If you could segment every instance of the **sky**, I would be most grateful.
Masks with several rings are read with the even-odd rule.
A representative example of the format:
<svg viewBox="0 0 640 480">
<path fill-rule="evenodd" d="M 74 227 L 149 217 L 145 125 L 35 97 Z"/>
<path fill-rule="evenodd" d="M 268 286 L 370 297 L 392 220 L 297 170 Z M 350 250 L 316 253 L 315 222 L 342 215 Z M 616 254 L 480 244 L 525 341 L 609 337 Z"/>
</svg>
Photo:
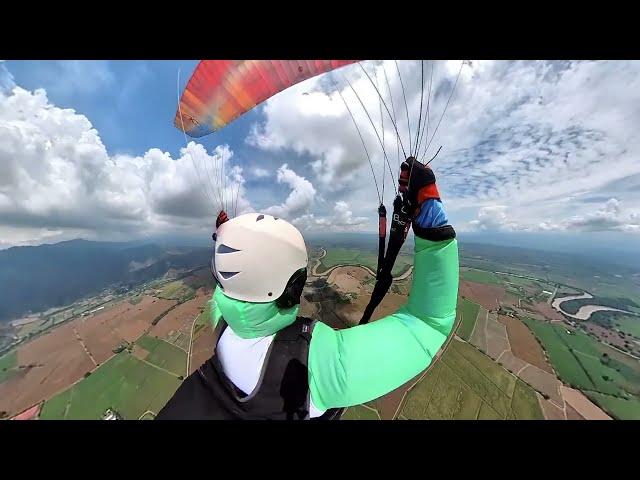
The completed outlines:
<svg viewBox="0 0 640 480">
<path fill-rule="evenodd" d="M 640 76 L 640 61 L 397 61 L 365 61 L 308 80 L 279 93 L 216 133 L 193 140 L 172 125 L 179 97 L 198 61 L 0 61 L 0 248 L 53 242 L 70 239 L 127 240 L 166 234 L 202 235 L 209 238 L 221 202 L 232 215 L 256 210 L 290 220 L 304 232 L 377 231 L 377 207 L 384 187 L 384 201 L 390 211 L 402 152 L 414 151 L 419 123 L 423 132 L 418 158 L 427 161 L 442 147 L 432 164 L 449 220 L 457 231 L 497 236 L 520 234 L 542 238 L 595 239 L 640 245 Z"/>
</svg>

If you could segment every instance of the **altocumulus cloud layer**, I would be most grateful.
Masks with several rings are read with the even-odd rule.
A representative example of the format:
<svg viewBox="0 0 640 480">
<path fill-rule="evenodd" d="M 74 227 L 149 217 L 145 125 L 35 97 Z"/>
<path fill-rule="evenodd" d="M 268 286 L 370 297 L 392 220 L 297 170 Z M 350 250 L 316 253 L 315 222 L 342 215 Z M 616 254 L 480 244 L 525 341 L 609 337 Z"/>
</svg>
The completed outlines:
<svg viewBox="0 0 640 480">
<path fill-rule="evenodd" d="M 88 117 L 73 110 L 61 108 L 51 103 L 45 90 L 28 91 L 18 86 L 0 61 L 0 246 L 76 237 L 125 238 L 175 230 L 205 233 L 211 222 L 211 203 L 220 203 L 220 193 L 207 182 L 225 167 L 227 197 L 238 191 L 238 212 L 258 209 L 286 218 L 306 230 L 375 230 L 376 190 L 360 139 L 336 89 L 340 89 L 359 126 L 373 162 L 380 190 L 386 165 L 385 198 L 389 209 L 394 191 L 387 161 L 395 177 L 402 152 L 396 141 L 395 129 L 368 78 L 358 64 L 299 84 L 259 106 L 259 118 L 244 141 L 259 159 L 261 151 L 281 160 L 276 167 L 255 168 L 250 175 L 285 191 L 276 205 L 252 205 L 241 164 L 227 145 L 208 151 L 193 141 L 176 158 L 156 148 L 138 155 L 111 155 Z M 433 164 L 450 218 L 458 229 L 494 231 L 613 231 L 640 232 L 640 135 L 640 62 L 464 62 L 424 62 L 424 78 L 420 62 L 398 62 L 402 84 L 393 61 L 364 63 L 364 67 L 396 115 L 396 123 L 405 151 L 409 149 L 409 129 L 415 140 L 421 96 L 421 78 L 425 79 L 423 106 L 431 83 L 429 102 L 427 140 L 436 133 L 424 158 L 430 157 L 441 144 L 443 149 Z M 459 72 L 458 83 L 443 120 L 438 122 Z M 364 104 L 378 131 L 379 139 L 359 101 Z M 406 118 L 405 95 L 409 114 L 409 126 Z M 346 83 L 349 79 L 360 100 Z M 380 140 L 384 142 L 387 160 L 383 154 Z"/>
<path fill-rule="evenodd" d="M 545 231 L 552 230 L 604 230 L 639 231 L 640 177 L 640 80 L 640 62 L 601 61 L 595 62 L 468 62 L 453 61 L 424 63 L 425 93 L 422 100 L 426 107 L 429 80 L 433 74 L 428 139 L 438 127 L 425 160 L 442 144 L 442 153 L 433 164 L 451 217 L 460 229 Z M 344 76 L 351 82 L 384 140 L 394 171 L 397 165 L 395 129 L 383 108 L 385 127 L 382 131 L 377 92 L 359 67 L 350 67 L 333 75 L 334 81 L 324 78 L 308 81 L 271 100 L 264 107 L 265 120 L 257 124 L 247 142 L 262 149 L 273 151 L 292 151 L 310 155 L 320 193 L 337 190 L 354 206 L 357 214 L 373 219 L 371 206 L 375 193 L 365 154 L 348 113 L 335 90 L 341 88 L 363 134 L 380 182 L 384 159 L 379 141 L 357 97 L 345 83 Z M 365 68 L 382 93 L 391 111 L 395 105 L 397 127 L 407 151 L 410 128 L 415 139 L 420 108 L 421 62 L 399 62 L 410 118 L 407 126 L 402 87 L 394 62 L 368 63 Z M 440 126 L 439 120 L 459 71 L 458 84 Z"/>
</svg>

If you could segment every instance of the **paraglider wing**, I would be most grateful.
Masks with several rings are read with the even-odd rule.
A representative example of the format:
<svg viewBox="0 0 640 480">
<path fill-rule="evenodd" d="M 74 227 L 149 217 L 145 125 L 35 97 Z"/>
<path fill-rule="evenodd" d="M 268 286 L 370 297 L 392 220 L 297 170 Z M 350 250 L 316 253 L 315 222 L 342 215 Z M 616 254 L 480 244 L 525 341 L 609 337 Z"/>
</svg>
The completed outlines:
<svg viewBox="0 0 640 480">
<path fill-rule="evenodd" d="M 221 129 L 229 123 L 257 105 L 283 90 L 304 80 L 355 62 L 351 60 L 203 60 L 198 64 L 183 93 L 174 122 L 176 127 L 192 137 L 200 137 Z"/>
</svg>

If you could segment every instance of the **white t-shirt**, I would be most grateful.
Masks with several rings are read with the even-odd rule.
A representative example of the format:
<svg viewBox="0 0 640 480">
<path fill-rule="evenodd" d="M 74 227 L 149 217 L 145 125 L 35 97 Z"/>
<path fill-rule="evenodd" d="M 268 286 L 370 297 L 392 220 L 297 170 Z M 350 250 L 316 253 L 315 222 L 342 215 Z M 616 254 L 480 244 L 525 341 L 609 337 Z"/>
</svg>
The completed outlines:
<svg viewBox="0 0 640 480">
<path fill-rule="evenodd" d="M 269 347 L 274 339 L 275 335 L 250 339 L 244 339 L 235 334 L 232 329 L 228 326 L 219 340 L 217 354 L 225 375 L 232 381 L 234 385 L 247 395 L 251 394 L 258 383 L 260 375 Z M 311 397 L 309 409 L 311 419 L 321 416 L 326 411 L 316 408 Z"/>
</svg>

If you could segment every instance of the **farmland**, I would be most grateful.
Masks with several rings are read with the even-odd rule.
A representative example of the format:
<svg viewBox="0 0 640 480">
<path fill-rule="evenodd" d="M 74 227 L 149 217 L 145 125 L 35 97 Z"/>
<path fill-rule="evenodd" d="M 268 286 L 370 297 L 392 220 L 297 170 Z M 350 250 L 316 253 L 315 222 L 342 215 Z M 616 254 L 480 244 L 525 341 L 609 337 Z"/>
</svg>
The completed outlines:
<svg viewBox="0 0 640 480">
<path fill-rule="evenodd" d="M 501 285 L 502 283 L 499 277 L 495 274 L 493 272 L 475 269 L 462 268 L 460 274 L 462 279 L 471 281 L 479 283 L 485 283 L 490 284 Z"/>
<path fill-rule="evenodd" d="M 14 350 L 0 357 L 0 383 L 6 381 L 16 373 L 15 369 L 17 366 L 17 354 L 16 350 Z"/>
<path fill-rule="evenodd" d="M 520 419 L 542 419 L 543 416 L 534 391 L 520 380 L 467 343 L 453 340 L 435 367 L 408 394 L 400 415 L 408 419 L 501 419 L 509 418 Z"/>
<path fill-rule="evenodd" d="M 114 356 L 103 366 L 82 381 L 74 385 L 46 402 L 41 413 L 42 419 L 99 419 L 107 408 L 112 408 L 119 412 L 125 419 L 137 419 L 148 410 L 158 412 L 179 386 L 180 380 L 176 377 L 136 358 L 125 352 Z"/>
<path fill-rule="evenodd" d="M 475 326 L 478 313 L 480 306 L 463 298 L 459 304 L 459 314 L 461 318 L 460 324 L 456 333 L 463 339 L 468 340 Z"/>
<path fill-rule="evenodd" d="M 578 330 L 570 330 L 563 326 L 540 322 L 523 317 L 524 322 L 534 333 L 545 349 L 553 366 L 564 382 L 583 391 L 609 413 L 618 418 L 628 417 L 629 405 L 637 405 L 640 400 L 636 396 L 640 387 L 640 362 L 616 351 Z"/>
<path fill-rule="evenodd" d="M 142 336 L 136 343 L 149 353 L 143 358 L 148 362 L 161 368 L 177 375 L 185 375 L 186 361 L 186 352 L 182 349 L 175 346 L 163 340 L 148 336 Z"/>
<path fill-rule="evenodd" d="M 191 326 L 210 296 L 210 290 L 202 286 L 205 278 L 187 276 L 185 280 L 200 288 L 197 292 L 180 280 L 153 281 L 148 288 L 125 293 L 119 297 L 113 295 L 98 308 L 65 307 L 64 311 L 77 313 L 53 328 L 48 327 L 0 357 L 0 411 L 5 416 L 11 416 L 35 406 L 42 406 L 39 418 L 100 418 L 107 408 L 112 408 L 125 418 L 139 418 L 148 408 L 154 415 L 179 384 L 187 369 L 187 353 L 191 340 Z M 177 299 L 166 299 L 155 297 L 159 290 Z M 46 317 L 28 324 L 41 325 L 51 321 Z M 199 337 L 206 340 L 206 331 L 201 331 Z M 202 345 L 199 350 L 206 352 L 208 347 Z M 105 388 L 112 381 L 115 387 Z M 91 300 L 81 303 L 92 305 Z"/>
<path fill-rule="evenodd" d="M 325 271 L 330 268 L 337 265 L 362 265 L 369 268 L 371 271 L 375 272 L 377 268 L 377 252 L 372 250 L 365 250 L 349 248 L 329 248 L 326 255 L 321 261 L 321 271 Z M 395 277 L 405 272 L 413 262 L 413 256 L 402 252 L 398 256 L 392 272 Z"/>
</svg>

